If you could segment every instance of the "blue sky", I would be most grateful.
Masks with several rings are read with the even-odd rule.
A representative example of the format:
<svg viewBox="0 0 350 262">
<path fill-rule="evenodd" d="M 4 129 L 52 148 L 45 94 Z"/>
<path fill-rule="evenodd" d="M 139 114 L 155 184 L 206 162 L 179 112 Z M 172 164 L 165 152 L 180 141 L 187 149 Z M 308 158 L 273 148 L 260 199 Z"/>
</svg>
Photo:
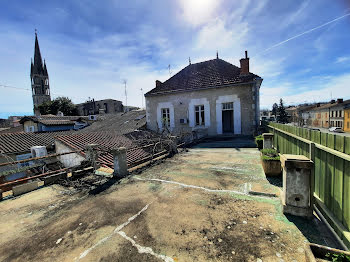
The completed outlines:
<svg viewBox="0 0 350 262">
<path fill-rule="evenodd" d="M 350 98 L 350 15 L 268 50 L 264 51 L 274 45 L 350 12 L 350 1 L 346 0 L 285 0 L 281 1 L 265 0 L 171 0 L 103 1 L 84 0 L 36 1 L 12 1 L 4 2 L 0 11 L 0 85 L 14 86 L 21 89 L 5 88 L 0 86 L 0 117 L 32 113 L 32 101 L 30 87 L 30 60 L 34 54 L 34 29 L 38 29 L 38 35 L 42 56 L 46 59 L 50 80 L 51 91 L 53 98 L 62 95 L 68 96 L 76 103 L 83 102 L 90 97 L 97 99 L 112 98 L 125 101 L 123 83 L 123 79 L 127 79 L 128 97 L 128 105 L 141 106 L 142 101 L 141 88 L 146 92 L 154 87 L 156 79 L 164 81 L 187 65 L 190 56 L 192 63 L 215 58 L 217 49 L 220 58 L 239 66 L 239 59 L 244 56 L 244 51 L 248 50 L 251 72 L 258 74 L 264 79 L 261 89 L 261 108 L 268 108 L 281 97 L 289 104 L 329 100 L 337 97 Z"/>
</svg>

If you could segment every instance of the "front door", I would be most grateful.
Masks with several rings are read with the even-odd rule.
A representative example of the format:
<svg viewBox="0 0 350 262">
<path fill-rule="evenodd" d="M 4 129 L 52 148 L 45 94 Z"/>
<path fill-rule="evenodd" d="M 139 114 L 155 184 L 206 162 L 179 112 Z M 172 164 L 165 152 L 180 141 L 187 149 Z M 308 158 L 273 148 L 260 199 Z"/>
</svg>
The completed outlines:
<svg viewBox="0 0 350 262">
<path fill-rule="evenodd" d="M 234 131 L 233 112 L 233 102 L 229 102 L 231 103 L 223 103 L 222 106 L 222 119 L 223 133 L 233 133 Z"/>
</svg>

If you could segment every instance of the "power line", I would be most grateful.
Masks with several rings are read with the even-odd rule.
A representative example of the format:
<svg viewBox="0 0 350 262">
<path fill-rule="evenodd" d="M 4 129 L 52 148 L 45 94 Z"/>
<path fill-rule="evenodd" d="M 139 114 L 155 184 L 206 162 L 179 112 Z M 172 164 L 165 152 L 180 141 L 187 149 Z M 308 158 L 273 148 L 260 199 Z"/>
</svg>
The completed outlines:
<svg viewBox="0 0 350 262">
<path fill-rule="evenodd" d="M 289 38 L 272 46 L 257 54 L 258 55 L 265 53 L 273 48 L 281 45 L 292 40 L 301 36 L 309 33 L 318 29 L 326 26 L 341 19 L 345 18 L 345 17 L 350 15 L 350 13 L 348 13 L 344 15 L 336 18 L 321 25 L 308 30 L 304 32 Z"/>
<path fill-rule="evenodd" d="M 12 86 L 0 84 L 0 87 L 5 88 L 20 90 L 30 91 L 31 92 L 32 90 L 28 88 L 24 88 Z M 66 96 L 66 95 L 49 92 L 52 94 L 50 95 L 59 96 Z M 79 99 L 85 99 L 85 98 L 73 96 L 71 96 L 71 97 Z"/>
</svg>

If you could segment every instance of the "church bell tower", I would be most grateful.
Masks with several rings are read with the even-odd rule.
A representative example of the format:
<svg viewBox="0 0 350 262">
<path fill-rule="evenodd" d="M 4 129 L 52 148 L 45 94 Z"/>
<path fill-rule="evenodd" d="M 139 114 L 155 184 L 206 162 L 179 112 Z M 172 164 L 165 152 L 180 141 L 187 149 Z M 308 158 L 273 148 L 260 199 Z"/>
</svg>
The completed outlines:
<svg viewBox="0 0 350 262">
<path fill-rule="evenodd" d="M 46 102 L 51 101 L 50 92 L 49 82 L 49 78 L 45 61 L 45 59 L 43 64 L 41 55 L 37 36 L 37 32 L 35 32 L 35 39 L 34 60 L 34 64 L 31 60 L 31 74 L 30 74 L 32 90 L 33 104 L 33 111 L 36 116 L 40 115 L 40 110 L 39 112 L 38 106 Z"/>
</svg>

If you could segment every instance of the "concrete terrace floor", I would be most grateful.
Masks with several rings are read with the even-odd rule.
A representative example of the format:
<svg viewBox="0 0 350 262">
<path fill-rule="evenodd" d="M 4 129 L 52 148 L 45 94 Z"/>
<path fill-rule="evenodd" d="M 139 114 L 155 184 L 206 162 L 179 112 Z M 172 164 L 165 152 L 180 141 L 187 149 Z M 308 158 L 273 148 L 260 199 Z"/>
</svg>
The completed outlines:
<svg viewBox="0 0 350 262">
<path fill-rule="evenodd" d="M 248 194 L 249 190 L 270 193 L 278 193 L 278 189 L 267 181 L 260 164 L 260 154 L 256 148 L 215 148 L 215 143 L 205 143 L 166 160 L 137 174 L 132 175 L 97 195 L 91 195 L 84 193 L 75 193 L 70 189 L 56 185 L 39 189 L 19 197 L 0 202 L 0 261 L 237 261 L 306 261 L 304 250 L 305 238 L 297 228 L 282 213 L 279 198 L 253 196 Z M 217 142 L 220 147 L 228 143 Z"/>
</svg>

